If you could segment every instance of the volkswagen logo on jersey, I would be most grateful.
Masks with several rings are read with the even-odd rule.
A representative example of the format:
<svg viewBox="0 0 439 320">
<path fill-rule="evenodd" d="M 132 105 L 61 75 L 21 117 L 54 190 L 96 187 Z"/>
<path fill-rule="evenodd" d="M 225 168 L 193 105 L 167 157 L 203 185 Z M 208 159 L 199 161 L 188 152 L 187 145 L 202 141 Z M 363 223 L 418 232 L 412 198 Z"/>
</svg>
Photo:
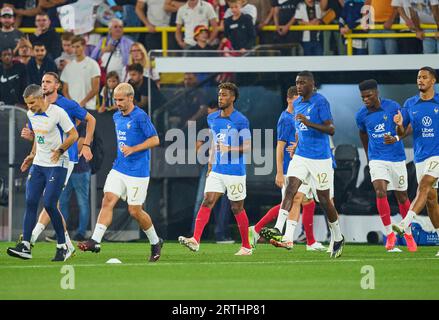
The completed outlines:
<svg viewBox="0 0 439 320">
<path fill-rule="evenodd" d="M 426 127 L 428 127 L 432 125 L 432 119 L 430 117 L 426 116 L 422 118 L 422 124 Z"/>
<path fill-rule="evenodd" d="M 384 132 L 385 130 L 385 124 L 383 123 L 379 123 L 381 124 L 376 125 L 374 129 L 376 133 Z"/>
</svg>

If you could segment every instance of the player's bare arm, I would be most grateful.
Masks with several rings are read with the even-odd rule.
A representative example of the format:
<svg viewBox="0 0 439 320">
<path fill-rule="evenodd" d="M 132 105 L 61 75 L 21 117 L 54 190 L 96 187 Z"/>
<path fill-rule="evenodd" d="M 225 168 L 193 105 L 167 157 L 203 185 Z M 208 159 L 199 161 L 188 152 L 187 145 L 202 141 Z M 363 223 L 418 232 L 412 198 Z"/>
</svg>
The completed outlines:
<svg viewBox="0 0 439 320">
<path fill-rule="evenodd" d="M 121 150 L 126 158 L 127 157 L 132 154 L 138 152 L 153 148 L 159 145 L 160 143 L 158 136 L 152 136 L 146 140 L 142 143 L 134 146 L 130 146 L 124 145 L 121 149 Z"/>
<path fill-rule="evenodd" d="M 93 157 L 93 155 L 91 151 L 91 145 L 93 138 L 94 133 L 96 124 L 96 120 L 94 116 L 93 116 L 89 113 L 86 114 L 85 121 L 87 122 L 86 127 L 86 135 L 84 139 L 83 146 L 79 155 L 79 157 L 84 156 L 84 157 L 86 161 L 90 161 Z"/>
<path fill-rule="evenodd" d="M 72 145 L 76 141 L 77 141 L 79 136 L 77 131 L 74 127 L 69 131 L 67 133 L 67 138 L 61 146 L 54 150 L 50 150 L 52 151 L 51 162 L 53 163 L 57 163 L 62 154 Z"/>
<path fill-rule="evenodd" d="M 311 122 L 307 119 L 305 115 L 301 114 L 296 115 L 296 120 L 300 121 L 302 123 L 306 126 L 317 130 L 332 136 L 333 135 L 335 134 L 335 127 L 331 119 L 326 121 L 322 124 L 318 124 Z"/>
</svg>

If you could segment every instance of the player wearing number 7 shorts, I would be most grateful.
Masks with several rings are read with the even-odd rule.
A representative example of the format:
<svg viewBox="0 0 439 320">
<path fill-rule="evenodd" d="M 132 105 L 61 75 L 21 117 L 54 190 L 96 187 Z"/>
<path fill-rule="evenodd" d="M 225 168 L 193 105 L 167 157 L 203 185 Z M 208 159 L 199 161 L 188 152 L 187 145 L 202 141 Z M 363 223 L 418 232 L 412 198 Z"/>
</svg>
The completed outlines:
<svg viewBox="0 0 439 320">
<path fill-rule="evenodd" d="M 129 83 L 121 83 L 114 90 L 114 98 L 118 111 L 113 115 L 118 147 L 117 156 L 112 169 L 107 176 L 104 188 L 104 195 L 101 208 L 93 235 L 89 240 L 79 243 L 78 248 L 83 251 L 100 252 L 100 244 L 104 234 L 112 221 L 114 208 L 120 198 L 127 201 L 129 214 L 137 221 L 140 227 L 145 233 L 151 245 L 151 254 L 148 261 L 155 262 L 160 258 L 163 240 L 158 237 L 149 214 L 143 210 L 143 204 L 146 199 L 150 173 L 150 149 L 159 145 L 159 139 L 156 131 L 149 117 L 144 111 L 134 104 L 134 89 Z"/>
<path fill-rule="evenodd" d="M 248 236 L 248 218 L 244 208 L 244 200 L 246 196 L 246 177 L 244 153 L 250 149 L 251 142 L 250 138 L 249 123 L 246 117 L 234 108 L 234 104 L 240 95 L 237 86 L 232 83 L 226 82 L 219 85 L 218 99 L 219 111 L 212 113 L 208 116 L 208 124 L 213 138 L 210 150 L 209 167 L 204 193 L 204 199 L 197 215 L 193 236 L 189 238 L 181 236 L 177 240 L 192 251 L 198 251 L 202 233 L 209 220 L 211 211 L 220 197 L 226 192 L 231 204 L 231 209 L 237 222 L 242 241 L 241 249 L 234 255 L 251 255 L 252 251 Z"/>
<path fill-rule="evenodd" d="M 386 249 L 391 250 L 395 247 L 396 239 L 396 234 L 392 231 L 390 206 L 387 197 L 387 191 L 393 190 L 399 206 L 401 216 L 404 218 L 407 214 L 410 204 L 407 193 L 407 171 L 405 162 L 406 158 L 403 144 L 396 132 L 396 128 L 392 118 L 399 112 L 401 108 L 399 104 L 392 100 L 380 98 L 377 81 L 372 79 L 364 81 L 359 84 L 359 88 L 364 104 L 356 115 L 356 122 L 359 129 L 359 135 L 365 151 L 368 160 L 371 178 L 376 194 L 376 203 L 378 211 L 384 226 L 387 237 L 386 244 Z M 417 247 L 412 235 L 410 225 L 406 229 L 405 237 L 407 245 L 408 251 L 416 251 Z"/>
<path fill-rule="evenodd" d="M 439 209 L 437 191 L 439 171 L 439 94 L 435 93 L 434 86 L 437 83 L 438 77 L 435 70 L 430 67 L 424 67 L 419 70 L 417 78 L 417 83 L 420 93 L 406 101 L 401 112 L 394 117 L 394 121 L 397 126 L 398 135 L 404 136 L 413 132 L 414 158 L 418 182 L 417 194 L 411 205 L 406 217 L 398 224 L 393 224 L 393 230 L 402 235 L 418 213 L 420 213 L 426 204 L 429 216 L 437 234 L 439 235 Z M 439 256 L 439 252 L 435 255 Z"/>
</svg>

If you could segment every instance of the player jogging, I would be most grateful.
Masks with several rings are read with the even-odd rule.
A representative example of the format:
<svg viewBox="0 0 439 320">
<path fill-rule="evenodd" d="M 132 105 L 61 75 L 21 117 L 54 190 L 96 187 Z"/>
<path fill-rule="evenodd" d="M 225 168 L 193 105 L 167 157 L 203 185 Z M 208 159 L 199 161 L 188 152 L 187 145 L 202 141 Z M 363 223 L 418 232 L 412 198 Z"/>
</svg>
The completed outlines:
<svg viewBox="0 0 439 320">
<path fill-rule="evenodd" d="M 30 241 L 32 229 L 36 222 L 38 206 L 42 195 L 45 209 L 49 215 L 54 227 L 57 238 L 56 254 L 52 261 L 64 261 L 69 258 L 72 252 L 67 248 L 61 214 L 57 207 L 58 201 L 63 188 L 67 172 L 69 157 L 65 152 L 78 138 L 78 134 L 72 122 L 66 112 L 61 108 L 44 100 L 41 86 L 33 84 L 28 86 L 23 93 L 24 100 L 29 110 L 27 114 L 31 128 L 35 134 L 34 145 L 31 154 L 24 159 L 21 167 L 22 173 L 30 167 L 29 173 L 26 185 L 26 209 L 24 218 L 23 239 L 15 248 L 8 248 L 7 253 L 11 256 L 26 259 L 32 259 Z"/>
<path fill-rule="evenodd" d="M 107 176 L 104 188 L 104 195 L 101 208 L 93 235 L 89 240 L 78 243 L 78 248 L 83 251 L 100 252 L 103 235 L 112 222 L 113 210 L 120 198 L 127 201 L 129 214 L 137 221 L 140 227 L 145 233 L 151 245 L 151 253 L 149 261 L 154 262 L 160 258 L 163 240 L 158 237 L 149 214 L 144 211 L 142 207 L 146 199 L 150 173 L 150 149 L 160 145 L 156 130 L 147 114 L 134 104 L 134 89 L 129 83 L 121 83 L 114 89 L 114 100 L 119 110 L 113 115 L 118 147 L 117 156 L 112 169 Z"/>
<path fill-rule="evenodd" d="M 413 132 L 414 150 L 414 159 L 416 167 L 417 179 L 419 184 L 416 197 L 412 202 L 409 210 L 405 218 L 399 223 L 392 226 L 394 231 L 400 234 L 404 233 L 410 225 L 417 214 L 419 214 L 426 205 L 429 216 L 437 234 L 439 235 L 439 208 L 437 195 L 437 191 L 439 172 L 439 94 L 435 93 L 434 86 L 438 79 L 436 71 L 430 67 L 424 67 L 419 70 L 417 77 L 417 83 L 419 91 L 419 95 L 407 99 L 401 112 L 394 117 L 394 121 L 397 125 L 397 131 L 399 136 L 404 136 Z M 439 251 L 436 255 L 439 256 Z"/>
<path fill-rule="evenodd" d="M 234 108 L 234 104 L 239 97 L 239 91 L 236 85 L 232 83 L 226 82 L 219 85 L 218 99 L 219 111 L 212 113 L 208 116 L 208 124 L 213 137 L 210 152 L 208 176 L 206 180 L 204 199 L 197 215 L 193 236 L 189 238 L 181 236 L 178 239 L 181 244 L 187 247 L 192 251 L 198 251 L 202 233 L 209 220 L 211 211 L 220 197 L 226 192 L 231 204 L 231 209 L 237 222 L 242 241 L 241 249 L 234 255 L 251 255 L 252 251 L 248 236 L 248 218 L 244 206 L 244 200 L 246 196 L 246 177 L 244 152 L 250 150 L 251 142 L 249 127 L 249 122 L 245 116 Z"/>
<path fill-rule="evenodd" d="M 410 202 L 408 198 L 407 191 L 408 185 L 404 146 L 400 138 L 396 133 L 396 128 L 392 118 L 399 112 L 401 108 L 399 104 L 392 100 L 379 97 L 378 85 L 376 81 L 372 79 L 364 81 L 359 84 L 359 88 L 364 105 L 356 114 L 356 122 L 359 129 L 359 135 L 367 157 L 370 171 L 371 178 L 376 195 L 376 202 L 377 208 L 385 229 L 385 233 L 387 237 L 386 244 L 386 250 L 392 250 L 395 246 L 396 240 L 396 234 L 392 231 L 390 206 L 387 197 L 387 191 L 393 191 L 397 200 L 401 217 L 405 217 L 410 206 Z M 411 229 L 409 226 L 406 230 L 405 238 L 407 245 L 409 251 L 417 251 L 417 246 L 411 233 Z"/>
</svg>

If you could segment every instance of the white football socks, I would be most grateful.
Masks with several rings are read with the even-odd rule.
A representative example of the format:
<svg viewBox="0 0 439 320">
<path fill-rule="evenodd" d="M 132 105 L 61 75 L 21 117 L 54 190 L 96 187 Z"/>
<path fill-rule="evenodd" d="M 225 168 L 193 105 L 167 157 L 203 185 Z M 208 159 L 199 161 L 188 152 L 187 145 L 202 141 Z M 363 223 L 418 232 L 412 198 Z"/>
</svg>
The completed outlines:
<svg viewBox="0 0 439 320">
<path fill-rule="evenodd" d="M 285 233 L 284 238 L 286 241 L 293 242 L 294 236 L 294 232 L 297 225 L 297 221 L 293 220 L 287 220 L 286 223 L 286 229 Z"/>
<path fill-rule="evenodd" d="M 334 221 L 336 222 L 329 222 L 330 230 L 333 235 L 333 237 L 334 241 L 338 241 L 337 242 L 342 240 L 342 236 L 338 220 Z"/>
<path fill-rule="evenodd" d="M 159 241 L 158 235 L 157 234 L 153 225 L 147 230 L 143 230 L 149 240 L 150 244 L 153 245 L 157 244 Z"/>
<path fill-rule="evenodd" d="M 95 229 L 91 239 L 99 243 L 102 241 L 103 236 L 107 229 L 107 226 L 106 226 L 102 224 L 97 223 L 95 227 Z"/>
<path fill-rule="evenodd" d="M 385 230 L 385 232 L 387 236 L 393 232 L 391 223 L 390 225 L 384 226 Z"/>
<path fill-rule="evenodd" d="M 412 224 L 413 220 L 417 215 L 414 211 L 410 210 L 409 210 L 406 216 L 402 221 L 402 227 L 403 225 L 405 229 L 406 228 Z"/>
<path fill-rule="evenodd" d="M 283 231 L 284 225 L 288 217 L 289 212 L 287 210 L 281 209 L 280 208 L 279 213 L 276 221 L 275 228 L 277 229 L 281 232 Z"/>
<path fill-rule="evenodd" d="M 42 232 L 45 230 L 46 226 L 44 224 L 38 223 L 37 223 L 32 232 L 31 238 L 30 241 L 31 244 L 35 244 L 35 243 Z"/>
<path fill-rule="evenodd" d="M 69 232 L 65 231 L 65 238 L 67 247 L 71 252 L 75 251 L 75 249 L 72 243 L 68 233 Z"/>
</svg>

